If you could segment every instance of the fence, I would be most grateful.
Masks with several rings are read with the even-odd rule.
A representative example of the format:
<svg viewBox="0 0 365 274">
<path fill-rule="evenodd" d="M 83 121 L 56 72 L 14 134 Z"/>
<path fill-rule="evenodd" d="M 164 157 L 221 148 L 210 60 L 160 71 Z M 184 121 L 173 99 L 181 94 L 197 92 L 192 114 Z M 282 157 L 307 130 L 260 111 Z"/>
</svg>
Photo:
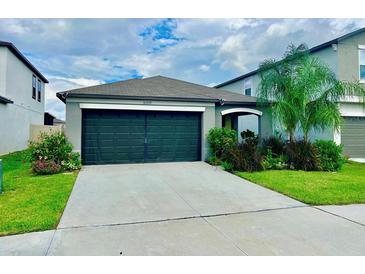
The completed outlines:
<svg viewBox="0 0 365 274">
<path fill-rule="evenodd" d="M 51 126 L 45 125 L 31 125 L 30 128 L 30 132 L 29 141 L 37 141 L 39 137 L 42 132 L 47 133 L 54 133 L 65 130 L 64 129 L 64 125 L 55 125 Z"/>
</svg>

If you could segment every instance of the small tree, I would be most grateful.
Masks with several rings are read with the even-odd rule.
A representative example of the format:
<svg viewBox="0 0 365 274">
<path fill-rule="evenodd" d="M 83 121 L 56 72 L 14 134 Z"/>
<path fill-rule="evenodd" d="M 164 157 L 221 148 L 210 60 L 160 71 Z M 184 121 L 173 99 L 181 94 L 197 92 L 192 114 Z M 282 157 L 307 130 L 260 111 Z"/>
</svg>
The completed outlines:
<svg viewBox="0 0 365 274">
<path fill-rule="evenodd" d="M 341 115 L 338 103 L 343 96 L 359 96 L 362 102 L 365 102 L 365 87 L 357 81 L 339 81 L 329 67 L 321 62 L 318 58 L 310 55 L 307 46 L 303 45 L 296 47 L 293 45 L 289 45 L 284 57 L 280 62 L 273 59 L 264 61 L 260 66 L 259 73 L 261 80 L 258 90 L 259 101 L 266 104 L 270 104 L 274 118 L 282 124 L 291 141 L 293 141 L 295 131 L 298 127 L 302 129 L 305 142 L 308 140 L 310 129 L 323 130 L 330 126 L 338 130 L 342 121 Z"/>
</svg>

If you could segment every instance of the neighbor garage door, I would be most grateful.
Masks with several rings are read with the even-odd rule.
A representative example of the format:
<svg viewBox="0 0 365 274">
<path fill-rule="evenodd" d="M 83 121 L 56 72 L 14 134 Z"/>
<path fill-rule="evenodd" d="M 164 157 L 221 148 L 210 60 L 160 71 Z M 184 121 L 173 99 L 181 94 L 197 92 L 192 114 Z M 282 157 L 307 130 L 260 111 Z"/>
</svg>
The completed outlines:
<svg viewBox="0 0 365 274">
<path fill-rule="evenodd" d="M 365 158 L 365 117 L 345 117 L 345 122 L 341 129 L 341 142 L 344 146 L 344 151 L 345 155 L 348 155 L 353 158 Z"/>
<path fill-rule="evenodd" d="M 201 159 L 201 113 L 195 112 L 122 111 L 118 110 L 88 110 L 84 109 L 82 115 L 82 158 L 84 164 L 105 164 L 128 163 L 159 162 L 188 161 L 196 161 Z"/>
</svg>

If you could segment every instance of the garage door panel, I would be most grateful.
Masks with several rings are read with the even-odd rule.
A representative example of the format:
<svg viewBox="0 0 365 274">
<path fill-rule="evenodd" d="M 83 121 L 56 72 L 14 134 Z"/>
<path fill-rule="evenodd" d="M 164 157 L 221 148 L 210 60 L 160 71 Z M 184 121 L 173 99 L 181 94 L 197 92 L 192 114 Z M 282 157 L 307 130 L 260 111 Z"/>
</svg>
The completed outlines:
<svg viewBox="0 0 365 274">
<path fill-rule="evenodd" d="M 199 151 L 196 148 L 196 146 L 191 146 L 182 145 L 178 146 L 175 146 L 175 147 L 174 151 L 167 147 L 153 146 L 149 147 L 149 151 L 148 152 L 150 157 L 152 154 L 159 153 L 171 153 L 169 152 L 176 154 L 176 155 L 189 154 L 194 153 Z"/>
<path fill-rule="evenodd" d="M 121 163 L 140 162 L 141 154 L 143 160 L 144 148 L 144 134 L 139 133 L 144 127 L 144 117 L 141 113 L 133 112 L 124 112 L 109 110 L 83 110 L 83 131 L 82 158 L 84 164 L 106 164 Z"/>
<path fill-rule="evenodd" d="M 82 156 L 84 164 L 138 163 L 147 162 L 190 161 L 200 160 L 201 132 L 201 113 L 167 112 L 128 111 L 108 110 L 83 110 L 83 133 Z"/>
<path fill-rule="evenodd" d="M 344 117 L 344 123 L 341 128 L 341 142 L 344 146 L 344 154 L 349 156 L 353 158 L 365 158 L 365 117 Z"/>
<path fill-rule="evenodd" d="M 169 139 L 159 139 L 153 140 L 149 139 L 148 142 L 149 149 L 152 149 L 152 147 L 161 147 L 161 148 L 165 146 L 194 146 L 195 148 L 199 147 L 199 142 L 196 140 L 192 140 L 180 139 L 182 140 L 177 139 L 173 140 Z"/>
<path fill-rule="evenodd" d="M 189 161 L 200 160 L 200 146 L 201 142 L 200 138 L 201 120 L 201 115 L 198 113 L 163 113 L 147 116 L 147 135 L 148 143 L 146 157 L 147 155 L 147 162 L 160 161 L 160 162 L 169 161 Z"/>
</svg>

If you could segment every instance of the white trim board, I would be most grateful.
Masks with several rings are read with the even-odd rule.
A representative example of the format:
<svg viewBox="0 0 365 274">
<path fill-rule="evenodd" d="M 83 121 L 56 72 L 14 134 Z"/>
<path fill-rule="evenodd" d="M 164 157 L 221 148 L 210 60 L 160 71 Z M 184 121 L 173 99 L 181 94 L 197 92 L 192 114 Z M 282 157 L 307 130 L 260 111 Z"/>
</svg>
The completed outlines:
<svg viewBox="0 0 365 274">
<path fill-rule="evenodd" d="M 172 106 L 150 105 L 135 105 L 113 104 L 92 104 L 80 103 L 80 108 L 83 109 L 99 109 L 120 110 L 135 110 L 156 111 L 170 111 L 191 112 L 204 112 L 206 108 L 205 107 L 201 107 L 179 106 Z"/>
<path fill-rule="evenodd" d="M 230 109 L 226 109 L 228 110 L 221 111 L 221 115 L 226 115 L 226 114 L 242 112 L 254 114 L 260 116 L 262 116 L 262 112 L 258 110 L 254 109 L 246 108 L 232 108 Z"/>
</svg>

